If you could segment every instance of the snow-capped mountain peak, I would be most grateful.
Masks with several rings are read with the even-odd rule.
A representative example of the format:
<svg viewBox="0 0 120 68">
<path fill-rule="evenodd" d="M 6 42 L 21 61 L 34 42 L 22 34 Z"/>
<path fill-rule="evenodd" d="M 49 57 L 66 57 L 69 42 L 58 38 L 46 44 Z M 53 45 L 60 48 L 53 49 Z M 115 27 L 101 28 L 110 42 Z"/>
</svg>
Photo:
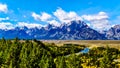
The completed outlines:
<svg viewBox="0 0 120 68">
<path fill-rule="evenodd" d="M 100 40 L 113 39 L 111 40 L 116 39 L 120 39 L 120 25 L 117 25 L 113 27 L 108 31 L 105 31 L 105 33 L 101 33 L 89 27 L 84 21 L 79 20 L 75 21 L 77 20 L 73 21 L 72 21 L 68 23 L 61 23 L 61 25 L 59 27 L 52 24 L 49 24 L 43 27 L 39 27 L 29 28 L 25 26 L 23 27 L 17 27 L 13 29 L 8 30 L 4 30 L 0 29 L 0 38 L 4 37 L 8 39 L 12 39 L 16 37 L 20 38 L 21 39 L 47 39 L 48 41 L 48 39 L 52 40 L 50 39 L 61 40 Z"/>
</svg>

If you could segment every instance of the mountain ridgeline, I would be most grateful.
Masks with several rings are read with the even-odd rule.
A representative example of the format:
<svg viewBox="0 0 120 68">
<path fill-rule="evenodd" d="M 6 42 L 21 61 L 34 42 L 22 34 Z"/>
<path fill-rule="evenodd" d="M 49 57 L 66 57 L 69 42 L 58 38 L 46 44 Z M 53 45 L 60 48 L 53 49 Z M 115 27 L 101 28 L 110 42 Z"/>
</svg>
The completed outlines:
<svg viewBox="0 0 120 68">
<path fill-rule="evenodd" d="M 60 26 L 56 26 L 52 24 L 48 24 L 47 26 L 38 28 L 37 27 L 33 28 L 28 28 L 24 26 L 25 27 L 16 27 L 15 29 L 3 30 L 1 28 L 0 33 L 0 38 L 4 37 L 4 38 L 8 39 L 12 39 L 16 37 L 20 38 L 21 39 L 32 39 L 47 40 L 120 40 L 120 25 L 116 25 L 104 33 L 104 34 L 91 28 L 83 21 L 77 20 L 79 21 L 71 21 L 71 22 L 66 24 L 66 23 L 61 24 Z"/>
</svg>

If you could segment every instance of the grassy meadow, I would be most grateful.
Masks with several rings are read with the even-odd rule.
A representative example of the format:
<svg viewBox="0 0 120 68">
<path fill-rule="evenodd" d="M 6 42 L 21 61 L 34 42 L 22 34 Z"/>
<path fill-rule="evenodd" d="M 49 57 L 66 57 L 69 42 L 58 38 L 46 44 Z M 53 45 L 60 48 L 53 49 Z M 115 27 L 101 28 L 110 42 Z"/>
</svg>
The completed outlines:
<svg viewBox="0 0 120 68">
<path fill-rule="evenodd" d="M 65 44 L 76 44 L 81 46 L 82 45 L 86 46 L 87 47 L 95 47 L 93 46 L 98 47 L 104 47 L 108 46 L 112 48 L 115 48 L 120 49 L 120 40 L 41 40 L 42 42 L 49 43 L 54 43 L 58 46 L 63 46 Z"/>
</svg>

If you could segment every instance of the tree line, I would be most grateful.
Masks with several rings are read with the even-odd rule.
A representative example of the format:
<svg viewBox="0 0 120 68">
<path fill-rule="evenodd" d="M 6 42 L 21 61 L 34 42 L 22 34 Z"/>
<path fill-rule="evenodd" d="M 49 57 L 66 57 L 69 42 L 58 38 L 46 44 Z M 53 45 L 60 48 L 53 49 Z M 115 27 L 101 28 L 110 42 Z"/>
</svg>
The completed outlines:
<svg viewBox="0 0 120 68">
<path fill-rule="evenodd" d="M 0 41 L 0 67 L 3 68 L 86 68 L 90 67 L 95 68 L 101 67 L 99 68 L 119 68 L 120 63 L 118 62 L 113 61 L 119 59 L 120 59 L 120 51 L 118 49 L 106 47 L 100 47 L 89 49 L 91 50 L 87 53 L 82 53 L 78 55 L 74 54 L 78 52 L 79 52 L 85 48 L 86 48 L 85 46 L 81 46 L 73 44 L 70 44 L 62 46 L 57 46 L 53 43 L 44 43 L 35 39 L 33 40 L 20 40 L 17 38 L 16 38 L 12 40 L 7 40 L 3 38 Z M 66 56 L 66 55 L 71 55 L 67 57 Z"/>
</svg>

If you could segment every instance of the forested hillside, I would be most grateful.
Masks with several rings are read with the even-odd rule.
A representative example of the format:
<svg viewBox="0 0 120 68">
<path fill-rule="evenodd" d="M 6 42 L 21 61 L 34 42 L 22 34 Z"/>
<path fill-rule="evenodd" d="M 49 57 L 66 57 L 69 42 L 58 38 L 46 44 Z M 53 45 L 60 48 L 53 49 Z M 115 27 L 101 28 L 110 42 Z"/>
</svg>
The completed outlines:
<svg viewBox="0 0 120 68">
<path fill-rule="evenodd" d="M 120 66 L 120 60 L 119 62 L 120 56 L 120 51 L 117 49 L 106 47 L 100 47 L 89 49 L 91 50 L 87 53 L 85 53 L 75 54 L 86 48 L 84 45 L 66 44 L 63 46 L 57 46 L 53 43 L 42 43 L 41 41 L 33 40 L 20 40 L 17 38 L 13 40 L 5 40 L 4 38 L 0 40 L 0 67 L 3 68 L 87 68 L 89 67 L 94 68 L 98 67 L 103 68 L 119 68 Z"/>
</svg>

